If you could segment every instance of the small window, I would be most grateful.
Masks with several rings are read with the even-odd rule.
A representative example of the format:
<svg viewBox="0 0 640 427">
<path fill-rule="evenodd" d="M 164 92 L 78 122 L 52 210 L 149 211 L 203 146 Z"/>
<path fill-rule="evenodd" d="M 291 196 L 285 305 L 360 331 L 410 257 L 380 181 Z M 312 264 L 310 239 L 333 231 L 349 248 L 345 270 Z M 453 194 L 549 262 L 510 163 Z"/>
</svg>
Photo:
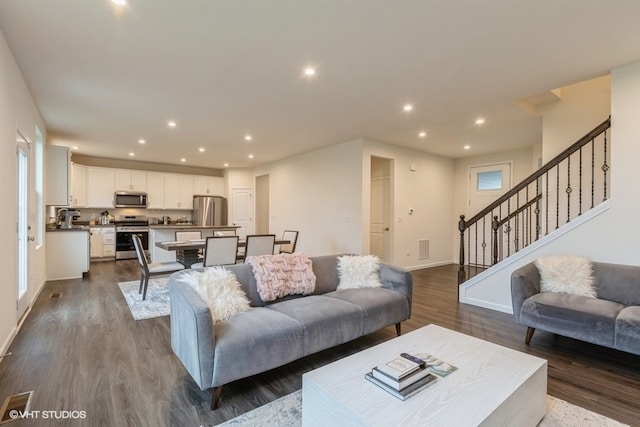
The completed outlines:
<svg viewBox="0 0 640 427">
<path fill-rule="evenodd" d="M 496 170 L 497 171 L 479 172 L 477 175 L 477 190 L 481 191 L 486 190 L 502 190 L 502 171 Z"/>
</svg>

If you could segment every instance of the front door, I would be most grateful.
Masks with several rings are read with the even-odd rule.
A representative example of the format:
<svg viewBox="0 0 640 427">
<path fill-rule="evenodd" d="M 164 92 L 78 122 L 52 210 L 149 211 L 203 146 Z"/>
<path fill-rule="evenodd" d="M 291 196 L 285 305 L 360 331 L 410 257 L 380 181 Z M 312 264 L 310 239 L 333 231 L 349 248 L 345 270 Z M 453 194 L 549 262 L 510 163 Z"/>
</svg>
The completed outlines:
<svg viewBox="0 0 640 427">
<path fill-rule="evenodd" d="M 17 318 L 20 319 L 28 307 L 28 294 L 30 278 L 29 268 L 30 260 L 30 242 L 35 239 L 30 235 L 29 214 L 29 184 L 30 142 L 17 131 L 16 137 L 17 141 L 16 145 L 17 179 L 17 222 L 16 226 L 17 236 L 17 271 L 18 275 L 17 304 Z"/>
<path fill-rule="evenodd" d="M 496 200 L 511 188 L 511 162 L 497 164 L 474 166 L 469 167 L 468 208 L 468 214 L 467 219 L 469 219 Z M 491 217 L 487 216 L 484 221 L 480 220 L 473 229 L 472 242 L 477 242 L 470 245 L 467 261 L 468 264 L 484 267 L 490 266 L 492 262 L 492 238 Z M 498 244 L 499 250 L 506 244 L 506 234 L 500 232 Z"/>
</svg>

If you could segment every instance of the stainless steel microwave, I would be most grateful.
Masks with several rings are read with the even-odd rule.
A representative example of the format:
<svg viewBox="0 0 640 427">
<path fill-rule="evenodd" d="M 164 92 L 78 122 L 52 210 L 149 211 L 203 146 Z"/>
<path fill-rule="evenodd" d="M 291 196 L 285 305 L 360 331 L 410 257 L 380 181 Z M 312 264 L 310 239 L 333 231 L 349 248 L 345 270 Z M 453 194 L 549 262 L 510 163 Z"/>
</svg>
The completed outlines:
<svg viewBox="0 0 640 427">
<path fill-rule="evenodd" d="M 119 207 L 126 208 L 124 207 L 135 208 L 147 208 L 147 193 L 137 192 L 123 192 L 115 192 L 114 197 L 114 207 L 119 208 Z"/>
</svg>

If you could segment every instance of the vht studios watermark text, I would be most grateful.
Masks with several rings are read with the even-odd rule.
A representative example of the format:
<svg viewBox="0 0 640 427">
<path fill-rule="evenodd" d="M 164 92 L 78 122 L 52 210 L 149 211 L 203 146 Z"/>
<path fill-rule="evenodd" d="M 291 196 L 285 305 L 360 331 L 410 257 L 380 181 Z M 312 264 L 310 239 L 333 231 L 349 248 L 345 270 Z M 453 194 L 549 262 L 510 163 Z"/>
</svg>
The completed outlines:
<svg viewBox="0 0 640 427">
<path fill-rule="evenodd" d="M 61 410 L 57 411 L 53 410 L 39 410 L 27 411 L 11 410 L 8 415 L 12 419 L 57 419 L 55 420 L 64 419 L 86 419 L 86 411 L 75 411 Z"/>
</svg>

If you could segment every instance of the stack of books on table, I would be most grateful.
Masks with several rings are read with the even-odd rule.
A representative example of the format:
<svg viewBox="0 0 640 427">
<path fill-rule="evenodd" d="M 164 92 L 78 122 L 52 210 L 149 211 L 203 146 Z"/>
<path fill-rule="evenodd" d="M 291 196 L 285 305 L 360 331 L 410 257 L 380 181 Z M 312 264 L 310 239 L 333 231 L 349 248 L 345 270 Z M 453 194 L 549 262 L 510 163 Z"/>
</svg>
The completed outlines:
<svg viewBox="0 0 640 427">
<path fill-rule="evenodd" d="M 374 384 L 400 399 L 405 400 L 423 389 L 437 380 L 436 376 L 430 373 L 429 369 L 425 362 L 418 363 L 403 357 L 398 357 L 386 363 L 376 366 L 369 373 L 365 374 L 365 378 Z"/>
</svg>

